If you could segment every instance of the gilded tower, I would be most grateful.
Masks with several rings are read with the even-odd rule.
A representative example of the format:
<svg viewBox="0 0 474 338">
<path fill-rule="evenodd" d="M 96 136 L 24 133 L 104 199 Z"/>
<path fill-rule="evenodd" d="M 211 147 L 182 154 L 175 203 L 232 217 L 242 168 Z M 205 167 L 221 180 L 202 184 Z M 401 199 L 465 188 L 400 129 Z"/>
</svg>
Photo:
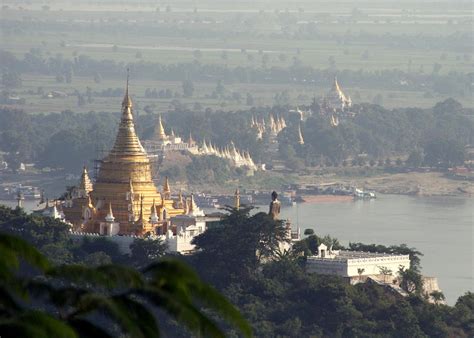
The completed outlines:
<svg viewBox="0 0 474 338">
<path fill-rule="evenodd" d="M 132 101 L 129 95 L 127 78 L 127 86 L 122 105 L 121 119 L 115 142 L 108 155 L 101 160 L 97 177 L 92 189 L 84 196 L 87 202 L 82 204 L 82 217 L 78 219 L 76 213 L 71 213 L 65 208 L 66 219 L 71 222 L 76 229 L 86 232 L 113 234 L 107 227 L 106 217 L 113 210 L 115 228 L 113 232 L 130 235 L 141 235 L 149 231 L 154 233 L 157 227 L 166 225 L 168 219 L 176 215 L 185 213 L 182 208 L 175 208 L 176 203 L 170 199 L 171 191 L 167 181 L 164 197 L 157 189 L 153 181 L 150 161 L 136 133 L 133 117 Z M 70 203 L 71 212 L 74 208 L 74 198 Z"/>
</svg>

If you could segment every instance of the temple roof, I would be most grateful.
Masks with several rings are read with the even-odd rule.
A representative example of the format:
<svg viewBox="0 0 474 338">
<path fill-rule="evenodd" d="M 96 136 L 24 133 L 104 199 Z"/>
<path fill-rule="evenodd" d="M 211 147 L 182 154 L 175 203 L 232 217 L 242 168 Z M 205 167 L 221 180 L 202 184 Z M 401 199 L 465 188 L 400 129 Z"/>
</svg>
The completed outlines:
<svg viewBox="0 0 474 338">
<path fill-rule="evenodd" d="M 128 78 L 126 90 L 122 104 L 122 115 L 116 139 L 113 147 L 108 157 L 114 156 L 115 157 L 124 155 L 125 156 L 135 155 L 146 156 L 146 152 L 142 146 L 138 137 L 136 134 L 133 118 L 132 102 L 129 95 L 128 84 Z"/>
</svg>

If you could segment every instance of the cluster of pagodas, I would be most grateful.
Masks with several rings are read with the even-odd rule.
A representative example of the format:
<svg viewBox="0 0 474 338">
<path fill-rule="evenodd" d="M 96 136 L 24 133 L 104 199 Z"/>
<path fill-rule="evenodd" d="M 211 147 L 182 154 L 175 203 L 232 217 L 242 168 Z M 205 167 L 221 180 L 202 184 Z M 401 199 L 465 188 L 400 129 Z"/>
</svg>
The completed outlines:
<svg viewBox="0 0 474 338">
<path fill-rule="evenodd" d="M 251 124 L 251 128 L 254 128 L 257 132 L 257 138 L 262 140 L 264 133 L 270 133 L 270 135 L 278 135 L 283 129 L 287 127 L 285 119 L 281 116 L 274 117 L 274 116 L 271 112 L 267 121 L 263 118 L 259 119 L 252 115 Z"/>
<path fill-rule="evenodd" d="M 250 155 L 249 151 L 242 151 L 236 148 L 233 142 L 229 145 L 222 148 L 216 146 L 209 142 L 208 144 L 204 139 L 202 146 L 199 151 L 200 155 L 212 155 L 228 160 L 233 166 L 238 167 L 247 167 L 256 171 L 257 167 Z"/>
</svg>

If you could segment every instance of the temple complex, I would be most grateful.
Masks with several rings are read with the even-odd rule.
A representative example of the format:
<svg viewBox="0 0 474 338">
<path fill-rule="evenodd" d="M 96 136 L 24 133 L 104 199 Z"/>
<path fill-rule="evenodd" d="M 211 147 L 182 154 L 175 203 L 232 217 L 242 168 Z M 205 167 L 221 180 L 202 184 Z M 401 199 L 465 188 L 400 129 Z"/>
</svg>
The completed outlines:
<svg viewBox="0 0 474 338">
<path fill-rule="evenodd" d="M 267 120 L 263 119 L 259 119 L 253 116 L 251 120 L 250 127 L 256 131 L 258 139 L 262 139 L 265 134 L 267 134 L 271 137 L 276 137 L 283 129 L 287 127 L 286 121 L 282 116 L 275 117 L 271 112 Z"/>
<path fill-rule="evenodd" d="M 85 167 L 78 186 L 73 188 L 66 201 L 63 210 L 67 221 L 71 223 L 75 231 L 104 234 L 142 235 L 148 232 L 153 233 L 166 233 L 170 217 L 186 213 L 185 202 L 181 200 L 172 200 L 169 185 L 166 179 L 162 194 L 160 193 L 153 182 L 150 161 L 136 133 L 133 117 L 132 102 L 128 92 L 128 79 L 127 87 L 122 104 L 122 113 L 119 127 L 115 142 L 108 155 L 99 161 L 99 169 L 96 181 L 92 184 Z"/>
<path fill-rule="evenodd" d="M 258 169 L 250 155 L 250 153 L 237 149 L 234 143 L 223 147 L 219 147 L 204 139 L 199 147 L 190 134 L 187 142 L 176 135 L 172 129 L 170 135 L 166 134 L 161 117 L 159 115 L 152 139 L 144 141 L 144 146 L 149 157 L 154 164 L 160 165 L 165 157 L 167 152 L 176 151 L 184 151 L 193 156 L 215 156 L 227 160 L 233 167 L 246 167 L 252 170 Z"/>
<path fill-rule="evenodd" d="M 187 151 L 193 154 L 198 154 L 198 149 L 197 144 L 190 134 L 188 141 L 184 141 L 182 137 L 176 135 L 172 129 L 170 135 L 166 134 L 162 119 L 160 114 L 157 120 L 152 138 L 143 142 L 149 157 L 153 158 L 155 156 L 164 156 L 166 152 L 171 151 Z"/>
<path fill-rule="evenodd" d="M 229 147 L 229 145 L 222 148 L 217 147 L 211 143 L 207 143 L 204 139 L 202 146 L 199 150 L 199 155 L 210 155 L 225 159 L 229 161 L 232 166 L 239 167 L 246 167 L 252 170 L 257 170 L 258 168 L 251 157 L 250 153 L 242 151 L 236 148 L 235 144 L 232 141 Z"/>
</svg>

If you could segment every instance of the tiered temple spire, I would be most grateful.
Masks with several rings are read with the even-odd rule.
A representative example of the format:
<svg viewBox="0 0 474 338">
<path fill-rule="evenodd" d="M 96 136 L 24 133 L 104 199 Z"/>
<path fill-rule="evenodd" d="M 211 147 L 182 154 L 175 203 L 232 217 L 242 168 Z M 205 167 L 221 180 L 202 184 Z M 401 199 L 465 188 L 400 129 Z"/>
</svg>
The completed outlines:
<svg viewBox="0 0 474 338">
<path fill-rule="evenodd" d="M 162 141 L 167 140 L 168 136 L 166 135 L 162 120 L 161 115 L 159 115 L 157 124 L 155 130 L 155 138 Z"/>
<path fill-rule="evenodd" d="M 127 83 L 122 104 L 122 114 L 115 142 L 109 154 L 101 160 L 96 181 L 92 186 L 85 167 L 79 185 L 87 190 L 86 197 L 74 196 L 64 210 L 67 220 L 71 222 L 74 228 L 89 232 L 101 232 L 104 228 L 100 226 L 106 218 L 111 220 L 111 215 L 117 224 L 119 234 L 131 234 L 138 235 L 149 231 L 155 232 L 155 225 L 150 222 L 153 204 L 159 205 L 160 209 L 157 213 L 161 212 L 161 208 L 166 208 L 169 217 L 184 213 L 183 209 L 175 208 L 175 204 L 167 192 L 162 196 L 158 191 L 152 179 L 151 166 L 149 158 L 136 133 L 133 117 L 133 105 L 129 92 L 129 78 L 127 75 Z"/>
</svg>

